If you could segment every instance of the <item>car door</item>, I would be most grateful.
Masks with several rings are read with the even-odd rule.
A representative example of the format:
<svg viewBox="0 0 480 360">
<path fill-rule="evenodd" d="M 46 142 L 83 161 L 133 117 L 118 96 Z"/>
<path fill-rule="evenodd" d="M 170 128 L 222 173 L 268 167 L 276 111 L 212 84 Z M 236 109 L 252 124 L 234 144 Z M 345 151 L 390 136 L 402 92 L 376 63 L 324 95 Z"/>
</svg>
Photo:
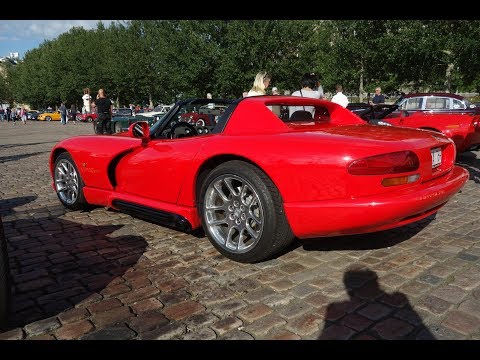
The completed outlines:
<svg viewBox="0 0 480 360">
<path fill-rule="evenodd" d="M 196 154 L 200 151 L 207 136 L 200 136 L 196 137 L 188 137 L 176 139 L 155 139 L 149 142 L 144 146 L 135 150 L 120 160 L 116 168 L 115 173 L 117 184 L 115 190 L 120 193 L 126 193 L 162 202 L 171 203 L 176 203 L 183 183 L 186 175 L 191 173 L 191 167 Z"/>
</svg>

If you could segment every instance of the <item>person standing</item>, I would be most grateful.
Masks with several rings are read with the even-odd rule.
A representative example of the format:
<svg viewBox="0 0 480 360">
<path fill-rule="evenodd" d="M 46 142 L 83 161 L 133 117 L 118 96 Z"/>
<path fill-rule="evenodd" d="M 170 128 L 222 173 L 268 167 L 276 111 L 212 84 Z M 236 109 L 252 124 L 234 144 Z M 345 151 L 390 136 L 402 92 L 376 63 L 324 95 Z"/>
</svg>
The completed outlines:
<svg viewBox="0 0 480 360">
<path fill-rule="evenodd" d="M 65 102 L 61 102 L 61 104 L 59 108 L 60 113 L 61 117 L 61 123 L 64 125 L 66 125 L 67 121 L 67 109 L 64 103 Z"/>
<path fill-rule="evenodd" d="M 381 89 L 380 87 L 376 87 L 375 91 L 375 95 L 373 96 L 372 101 L 373 104 L 381 104 L 385 103 L 385 97 L 382 93 L 381 95 Z"/>
<path fill-rule="evenodd" d="M 11 110 L 9 106 L 7 106 L 7 108 L 5 110 L 5 116 L 8 123 L 11 119 L 10 120 L 11 114 Z"/>
<path fill-rule="evenodd" d="M 110 99 L 106 97 L 106 93 L 101 87 L 98 91 L 97 98 L 92 103 L 92 107 L 96 109 L 97 113 L 96 130 L 96 134 L 112 134 L 111 123 L 112 113 L 112 109 L 113 105 Z"/>
<path fill-rule="evenodd" d="M 23 124 L 26 125 L 26 111 L 24 107 L 21 107 L 20 112 L 20 117 Z"/>
<path fill-rule="evenodd" d="M 341 85 L 337 84 L 336 87 L 336 94 L 332 97 L 331 101 L 340 105 L 343 107 L 347 107 L 347 106 L 349 102 L 347 96 L 343 94 L 343 89 Z"/>
<path fill-rule="evenodd" d="M 75 103 L 72 103 L 71 108 L 70 106 L 70 110 L 71 120 L 73 121 L 74 125 L 76 125 L 76 121 L 77 109 Z"/>
<path fill-rule="evenodd" d="M 313 73 L 305 73 L 302 77 L 301 82 L 300 80 L 301 89 L 293 92 L 290 96 L 306 97 L 320 99 L 320 93 L 315 89 L 318 87 L 319 83 L 317 76 Z M 300 111 L 302 110 L 309 111 L 313 117 L 315 110 L 313 106 L 289 106 L 289 117 L 296 111 Z"/>
<path fill-rule="evenodd" d="M 249 92 L 247 93 L 247 97 L 253 96 L 257 96 L 266 95 L 266 89 L 267 89 L 269 85 L 271 80 L 271 77 L 267 72 L 263 71 L 258 73 L 257 73 L 256 77 L 255 77 L 253 85 Z"/>
</svg>

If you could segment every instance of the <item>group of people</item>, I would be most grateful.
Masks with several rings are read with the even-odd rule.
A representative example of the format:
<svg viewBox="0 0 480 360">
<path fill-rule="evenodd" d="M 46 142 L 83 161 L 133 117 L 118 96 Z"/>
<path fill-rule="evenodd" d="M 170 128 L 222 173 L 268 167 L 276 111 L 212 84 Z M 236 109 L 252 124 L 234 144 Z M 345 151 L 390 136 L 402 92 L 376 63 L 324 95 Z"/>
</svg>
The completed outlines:
<svg viewBox="0 0 480 360">
<path fill-rule="evenodd" d="M 89 109 L 97 113 L 96 128 L 96 134 L 112 134 L 111 123 L 112 114 L 113 108 L 113 104 L 111 100 L 107 98 L 106 93 L 104 89 L 100 88 L 97 94 L 96 99 L 89 104 Z M 66 106 L 64 102 L 62 102 L 59 108 L 60 113 L 61 117 L 61 124 L 66 125 L 68 121 L 68 111 Z M 70 112 L 71 118 L 75 125 L 76 121 L 77 109 L 75 104 L 73 103 L 70 108 Z M 89 94 L 83 94 L 85 95 L 89 96 Z"/>
<path fill-rule="evenodd" d="M 0 114 L 0 119 L 2 120 L 6 120 L 7 122 L 12 121 L 15 125 L 17 120 L 21 120 L 23 124 L 26 124 L 27 116 L 27 110 L 23 107 L 12 109 L 9 107 L 5 108 L 7 109 L 1 109 Z"/>
<path fill-rule="evenodd" d="M 293 92 L 291 96 L 307 97 L 312 98 L 321 99 L 325 98 L 323 90 L 318 78 L 315 73 L 305 73 L 300 81 L 301 89 Z M 252 88 L 247 92 L 243 94 L 244 97 L 257 96 L 267 94 L 266 90 L 269 86 L 271 81 L 271 75 L 264 71 L 257 73 Z M 331 101 L 345 107 L 349 104 L 348 97 L 344 94 L 342 85 L 337 84 L 335 88 L 336 92 Z M 385 103 L 385 98 L 383 94 L 381 94 L 381 88 L 377 87 L 375 90 L 375 95 L 372 100 L 373 104 Z M 313 116 L 314 111 L 313 106 L 292 107 L 289 108 L 290 116 L 296 111 L 302 110 L 311 112 Z M 272 95 L 278 95 L 279 93 L 277 87 L 272 87 Z"/>
</svg>

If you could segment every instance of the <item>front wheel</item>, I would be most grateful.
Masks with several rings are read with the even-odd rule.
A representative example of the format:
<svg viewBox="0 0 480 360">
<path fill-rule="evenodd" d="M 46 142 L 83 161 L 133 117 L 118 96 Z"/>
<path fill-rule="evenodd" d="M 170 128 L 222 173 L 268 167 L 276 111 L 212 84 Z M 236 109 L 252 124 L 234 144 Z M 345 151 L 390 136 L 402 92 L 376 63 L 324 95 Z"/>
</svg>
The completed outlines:
<svg viewBox="0 0 480 360">
<path fill-rule="evenodd" d="M 87 209 L 89 204 L 87 202 L 84 196 L 83 190 L 84 184 L 76 165 L 69 153 L 65 152 L 58 156 L 55 162 L 54 173 L 54 182 L 57 195 L 63 205 L 67 208 L 74 210 Z"/>
<path fill-rule="evenodd" d="M 53 119 L 49 116 L 48 116 L 44 119 L 47 121 L 51 121 Z"/>
<path fill-rule="evenodd" d="M 286 218 L 281 197 L 277 189 L 267 175 L 256 167 L 243 161 L 234 160 L 221 164 L 207 175 L 200 188 L 197 204 L 203 227 L 207 236 L 216 249 L 225 256 L 235 261 L 246 263 L 252 263 L 265 260 L 284 249 L 292 242 L 294 237 Z"/>
</svg>

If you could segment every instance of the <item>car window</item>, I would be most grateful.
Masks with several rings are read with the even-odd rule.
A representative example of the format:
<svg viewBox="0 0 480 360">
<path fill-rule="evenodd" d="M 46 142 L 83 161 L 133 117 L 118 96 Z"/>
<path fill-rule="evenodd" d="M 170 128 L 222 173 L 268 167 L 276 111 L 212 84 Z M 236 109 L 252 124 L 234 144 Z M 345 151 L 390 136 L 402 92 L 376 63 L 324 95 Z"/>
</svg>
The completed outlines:
<svg viewBox="0 0 480 360">
<path fill-rule="evenodd" d="M 420 98 L 410 98 L 406 99 L 406 101 L 399 106 L 399 109 L 404 110 L 420 110 L 422 107 L 423 98 L 419 97 Z"/>
<path fill-rule="evenodd" d="M 453 109 L 464 109 L 466 108 L 463 102 L 457 99 L 453 99 Z"/>
<path fill-rule="evenodd" d="M 450 108 L 449 103 L 450 103 L 449 98 L 443 97 L 427 97 L 426 102 L 426 107 L 424 107 L 428 110 L 445 110 Z"/>
</svg>

